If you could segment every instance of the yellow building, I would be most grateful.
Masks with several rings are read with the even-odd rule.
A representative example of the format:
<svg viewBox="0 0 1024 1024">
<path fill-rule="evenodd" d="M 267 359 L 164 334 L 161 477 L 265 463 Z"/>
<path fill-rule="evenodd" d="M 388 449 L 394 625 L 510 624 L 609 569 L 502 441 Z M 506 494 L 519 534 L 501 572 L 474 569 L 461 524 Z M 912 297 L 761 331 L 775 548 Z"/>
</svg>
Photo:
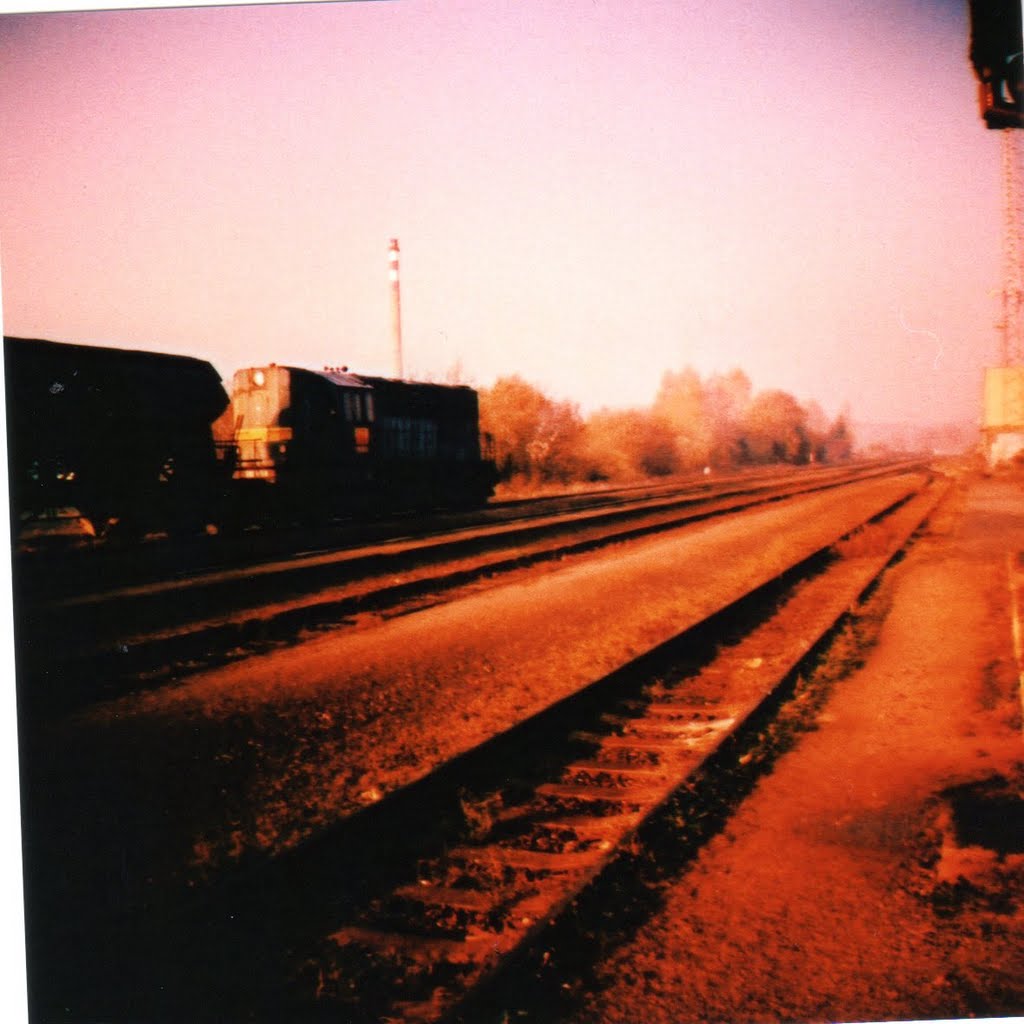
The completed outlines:
<svg viewBox="0 0 1024 1024">
<path fill-rule="evenodd" d="M 983 422 L 982 427 L 986 458 L 991 467 L 1007 461 L 1024 452 L 1024 366 L 988 368 L 985 373 Z"/>
</svg>

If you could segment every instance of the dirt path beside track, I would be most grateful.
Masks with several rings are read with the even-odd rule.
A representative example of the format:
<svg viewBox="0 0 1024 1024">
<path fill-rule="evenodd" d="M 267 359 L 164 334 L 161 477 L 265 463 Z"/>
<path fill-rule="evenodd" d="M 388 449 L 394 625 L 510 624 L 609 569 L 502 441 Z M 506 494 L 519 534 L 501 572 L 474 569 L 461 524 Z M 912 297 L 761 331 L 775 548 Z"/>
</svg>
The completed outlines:
<svg viewBox="0 0 1024 1024">
<path fill-rule="evenodd" d="M 1024 1013 L 1024 748 L 1019 672 L 1013 640 L 1013 580 L 1024 573 L 1024 479 L 969 479 L 947 501 L 906 559 L 894 569 L 864 610 L 877 635 L 861 668 L 836 683 L 812 730 L 801 736 L 686 873 L 664 888 L 662 908 L 601 967 L 573 1023 L 683 1024 L 693 1021 L 860 1021 L 1018 1015 Z"/>
</svg>

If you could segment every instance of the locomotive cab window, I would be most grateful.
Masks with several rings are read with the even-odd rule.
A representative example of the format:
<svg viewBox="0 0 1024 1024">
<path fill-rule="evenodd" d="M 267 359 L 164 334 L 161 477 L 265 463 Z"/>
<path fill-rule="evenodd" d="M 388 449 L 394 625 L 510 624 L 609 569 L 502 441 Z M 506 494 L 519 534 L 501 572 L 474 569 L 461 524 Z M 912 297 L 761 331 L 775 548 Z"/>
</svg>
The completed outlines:
<svg viewBox="0 0 1024 1024">
<path fill-rule="evenodd" d="M 348 422 L 357 423 L 372 423 L 374 419 L 373 395 L 368 391 L 346 391 L 343 395 L 343 405 L 345 418 Z"/>
</svg>

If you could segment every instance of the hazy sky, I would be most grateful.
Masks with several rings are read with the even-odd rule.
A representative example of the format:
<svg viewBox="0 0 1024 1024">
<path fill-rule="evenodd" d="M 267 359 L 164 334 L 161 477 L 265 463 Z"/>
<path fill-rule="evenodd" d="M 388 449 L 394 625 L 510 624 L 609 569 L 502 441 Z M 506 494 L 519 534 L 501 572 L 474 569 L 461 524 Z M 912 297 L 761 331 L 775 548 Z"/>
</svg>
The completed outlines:
<svg viewBox="0 0 1024 1024">
<path fill-rule="evenodd" d="M 400 238 L 406 373 L 440 379 L 457 363 L 477 386 L 514 372 L 585 409 L 650 403 L 663 371 L 691 365 L 703 375 L 740 366 L 758 389 L 778 386 L 835 414 L 846 403 L 857 421 L 978 419 L 982 368 L 996 359 L 1001 232 L 999 133 L 985 130 L 977 112 L 964 0 L 663 0 L 469 0 L 383 0 L 330 4 L 0 15 L 0 265 L 5 333 L 202 355 L 227 376 L 240 367 L 270 361 L 315 367 L 344 363 L 363 372 L 390 372 L 387 240 Z"/>
</svg>

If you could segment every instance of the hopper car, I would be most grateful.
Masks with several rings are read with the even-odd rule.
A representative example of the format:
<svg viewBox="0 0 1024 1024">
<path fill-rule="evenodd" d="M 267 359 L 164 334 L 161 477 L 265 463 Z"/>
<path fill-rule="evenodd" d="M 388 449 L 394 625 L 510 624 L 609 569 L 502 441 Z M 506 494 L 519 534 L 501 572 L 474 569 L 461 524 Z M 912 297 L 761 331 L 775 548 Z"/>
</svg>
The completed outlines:
<svg viewBox="0 0 1024 1024">
<path fill-rule="evenodd" d="M 191 357 L 28 339 L 4 338 L 4 358 L 10 498 L 15 530 L 19 521 L 73 506 L 101 534 L 114 524 L 125 534 L 198 528 L 215 513 L 225 476 L 213 442 L 211 424 L 229 404 L 219 375 L 209 363 Z"/>
</svg>

